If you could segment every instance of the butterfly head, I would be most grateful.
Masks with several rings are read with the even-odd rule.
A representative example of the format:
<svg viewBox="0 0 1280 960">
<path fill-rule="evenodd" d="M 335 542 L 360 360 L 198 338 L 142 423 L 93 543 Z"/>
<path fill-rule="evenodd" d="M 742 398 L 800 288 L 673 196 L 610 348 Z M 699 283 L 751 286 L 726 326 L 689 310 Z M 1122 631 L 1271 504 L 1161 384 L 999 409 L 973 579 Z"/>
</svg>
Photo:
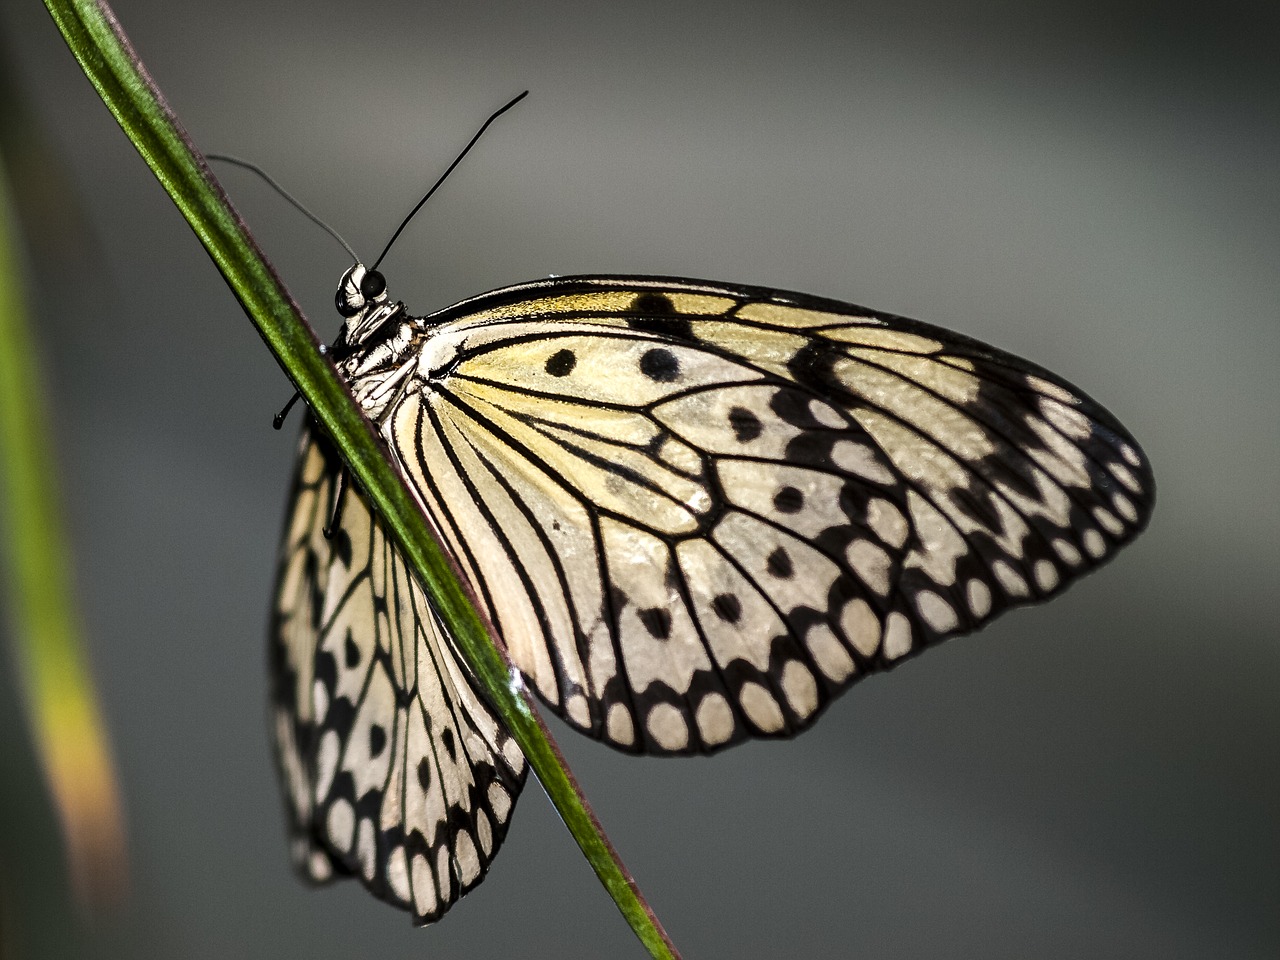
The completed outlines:
<svg viewBox="0 0 1280 960">
<path fill-rule="evenodd" d="M 341 280 L 335 297 L 336 307 L 340 315 L 346 318 L 354 317 L 369 307 L 386 301 L 386 283 L 382 274 L 376 270 L 368 270 L 361 264 L 357 262 L 346 271 Z"/>
<path fill-rule="evenodd" d="M 340 335 L 331 348 L 335 361 L 340 360 L 359 350 L 367 352 L 374 344 L 393 334 L 398 320 L 403 315 L 403 304 L 389 300 L 386 293 L 386 283 L 382 274 L 357 262 L 345 272 L 339 284 L 335 298 L 337 310 L 345 319 Z"/>
</svg>

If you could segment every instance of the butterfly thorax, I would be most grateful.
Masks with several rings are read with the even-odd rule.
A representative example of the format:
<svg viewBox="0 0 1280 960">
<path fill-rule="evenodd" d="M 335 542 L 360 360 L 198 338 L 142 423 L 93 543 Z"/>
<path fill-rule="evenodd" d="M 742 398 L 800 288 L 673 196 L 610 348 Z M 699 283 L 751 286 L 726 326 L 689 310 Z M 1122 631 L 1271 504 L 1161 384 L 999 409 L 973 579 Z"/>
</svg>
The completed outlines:
<svg viewBox="0 0 1280 960">
<path fill-rule="evenodd" d="M 338 310 L 346 319 L 330 353 L 340 373 L 348 384 L 366 416 L 375 420 L 381 418 L 391 404 L 414 367 L 424 333 L 421 321 L 408 315 L 402 302 L 388 299 L 381 276 L 357 263 L 344 274 L 335 298 Z"/>
</svg>

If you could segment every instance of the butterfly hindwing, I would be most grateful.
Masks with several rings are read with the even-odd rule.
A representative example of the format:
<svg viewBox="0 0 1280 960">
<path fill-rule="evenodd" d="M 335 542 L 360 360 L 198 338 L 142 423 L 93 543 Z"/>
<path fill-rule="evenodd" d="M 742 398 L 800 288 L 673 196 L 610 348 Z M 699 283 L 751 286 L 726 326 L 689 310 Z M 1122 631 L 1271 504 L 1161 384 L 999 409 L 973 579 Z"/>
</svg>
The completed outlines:
<svg viewBox="0 0 1280 960">
<path fill-rule="evenodd" d="M 419 923 L 439 918 L 456 899 L 481 880 L 503 837 L 527 770 L 523 755 L 474 690 L 418 585 L 354 486 L 337 484 L 341 462 L 310 424 L 304 433 L 291 514 L 286 531 L 272 643 L 274 723 L 278 764 L 286 789 L 295 861 L 305 876 L 319 883 L 336 874 L 357 875 L 377 896 L 413 912 Z M 337 496 L 339 523 L 329 538 L 322 531 L 334 513 Z"/>
<path fill-rule="evenodd" d="M 1060 378 L 1000 351 L 931 326 L 802 295 L 663 279 L 564 278 L 497 291 L 424 319 L 414 379 L 383 418 L 382 432 L 497 626 L 516 664 L 547 703 L 573 726 L 623 749 L 648 753 L 711 752 L 750 736 L 787 736 L 803 728 L 848 684 L 951 636 L 973 630 L 1006 608 L 1044 598 L 1105 560 L 1145 525 L 1154 493 L 1149 468 L 1136 444 L 1110 415 Z"/>
</svg>

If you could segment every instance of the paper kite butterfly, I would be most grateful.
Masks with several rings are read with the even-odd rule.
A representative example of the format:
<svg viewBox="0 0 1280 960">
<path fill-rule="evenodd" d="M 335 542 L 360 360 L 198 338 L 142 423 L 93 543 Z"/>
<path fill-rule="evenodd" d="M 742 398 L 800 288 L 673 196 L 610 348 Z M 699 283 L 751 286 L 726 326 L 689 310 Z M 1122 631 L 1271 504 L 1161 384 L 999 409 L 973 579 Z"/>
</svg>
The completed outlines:
<svg viewBox="0 0 1280 960">
<path fill-rule="evenodd" d="M 336 302 L 346 321 L 330 354 L 470 584 L 526 682 L 569 725 L 620 750 L 647 755 L 708 754 L 752 737 L 789 737 L 804 729 L 848 686 L 1017 606 L 1042 601 L 1109 559 L 1147 524 L 1155 495 L 1151 470 L 1137 443 L 1107 411 L 1057 376 L 1016 357 L 937 327 L 831 300 L 746 286 L 646 277 L 557 278 L 497 290 L 420 319 L 387 297 L 381 275 L 357 263 L 342 278 Z M 313 423 L 304 430 L 282 551 L 271 639 L 274 734 L 298 867 L 314 882 L 349 874 L 423 923 L 435 920 L 483 878 L 505 835 L 527 768 L 518 746 L 476 692 L 445 628 L 357 488 L 339 482 L 342 464 Z"/>
</svg>

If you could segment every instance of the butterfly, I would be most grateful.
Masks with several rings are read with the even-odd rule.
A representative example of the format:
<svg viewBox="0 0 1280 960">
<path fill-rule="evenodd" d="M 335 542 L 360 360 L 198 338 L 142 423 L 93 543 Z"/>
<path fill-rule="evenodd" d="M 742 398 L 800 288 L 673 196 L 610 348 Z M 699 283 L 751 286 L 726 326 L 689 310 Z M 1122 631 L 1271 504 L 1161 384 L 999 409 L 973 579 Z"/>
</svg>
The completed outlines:
<svg viewBox="0 0 1280 960">
<path fill-rule="evenodd" d="M 920 322 L 818 297 L 746 286 L 654 277 L 565 277 L 507 287 L 419 318 L 388 297 L 382 275 L 357 263 L 343 276 L 335 299 L 345 325 L 329 352 L 528 685 L 568 725 L 619 750 L 646 755 L 710 754 L 752 737 L 789 737 L 806 728 L 847 686 L 1020 605 L 1042 601 L 1108 560 L 1146 525 L 1155 499 L 1151 468 L 1135 440 L 1106 410 L 1055 374 L 970 338 Z M 310 422 L 303 432 L 282 549 L 271 630 L 272 706 L 276 757 L 286 796 L 294 862 L 315 883 L 349 874 L 421 923 L 434 921 L 483 878 L 504 837 L 528 768 L 518 746 L 475 688 L 446 627 L 323 434 Z"/>
</svg>

